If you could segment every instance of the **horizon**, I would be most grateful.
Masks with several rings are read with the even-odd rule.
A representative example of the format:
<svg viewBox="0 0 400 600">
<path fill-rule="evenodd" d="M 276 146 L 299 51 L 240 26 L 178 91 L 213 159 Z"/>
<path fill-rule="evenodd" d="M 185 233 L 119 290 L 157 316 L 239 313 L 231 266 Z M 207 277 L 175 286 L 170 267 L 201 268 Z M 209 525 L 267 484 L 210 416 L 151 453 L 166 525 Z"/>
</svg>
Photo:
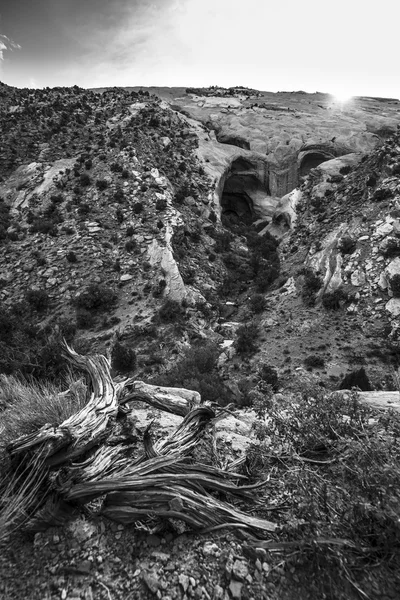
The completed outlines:
<svg viewBox="0 0 400 600">
<path fill-rule="evenodd" d="M 34 7 L 29 0 L 15 0 L 0 9 L 0 78 L 5 84 L 19 88 L 71 87 L 76 85 L 85 89 L 120 87 L 193 87 L 206 88 L 215 85 L 226 88 L 240 86 L 273 93 L 301 91 L 343 96 L 400 99 L 400 83 L 393 74 L 397 72 L 396 23 L 387 19 L 392 0 L 382 0 L 378 13 L 358 0 L 338 0 L 333 8 L 321 11 L 318 0 L 305 0 L 301 5 L 293 0 L 278 6 L 266 6 L 257 0 L 248 0 L 245 12 L 240 0 L 88 0 L 84 3 L 74 0 L 37 0 Z"/>
</svg>

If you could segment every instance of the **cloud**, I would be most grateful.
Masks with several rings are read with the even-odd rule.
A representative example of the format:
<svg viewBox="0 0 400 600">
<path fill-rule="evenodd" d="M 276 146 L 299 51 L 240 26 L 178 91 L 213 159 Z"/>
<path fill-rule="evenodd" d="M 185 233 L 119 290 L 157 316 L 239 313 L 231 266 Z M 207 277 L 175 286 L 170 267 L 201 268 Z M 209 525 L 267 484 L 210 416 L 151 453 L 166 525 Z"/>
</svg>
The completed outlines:
<svg viewBox="0 0 400 600">
<path fill-rule="evenodd" d="M 16 43 L 7 36 L 3 34 L 0 34 L 0 61 L 4 61 L 4 52 L 7 51 L 11 51 L 17 49 L 21 49 L 20 45 Z"/>
</svg>

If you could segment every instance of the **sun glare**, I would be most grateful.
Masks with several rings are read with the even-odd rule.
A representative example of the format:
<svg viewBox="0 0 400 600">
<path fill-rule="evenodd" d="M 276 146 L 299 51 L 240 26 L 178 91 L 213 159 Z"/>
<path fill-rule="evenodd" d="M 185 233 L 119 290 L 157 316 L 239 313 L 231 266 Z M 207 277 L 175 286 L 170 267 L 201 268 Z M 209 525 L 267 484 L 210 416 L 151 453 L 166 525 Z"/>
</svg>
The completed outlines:
<svg viewBox="0 0 400 600">
<path fill-rule="evenodd" d="M 334 97 L 337 102 L 344 103 L 348 101 L 352 98 L 352 95 L 349 93 L 344 91 L 340 91 L 338 92 L 333 94 Z"/>
</svg>

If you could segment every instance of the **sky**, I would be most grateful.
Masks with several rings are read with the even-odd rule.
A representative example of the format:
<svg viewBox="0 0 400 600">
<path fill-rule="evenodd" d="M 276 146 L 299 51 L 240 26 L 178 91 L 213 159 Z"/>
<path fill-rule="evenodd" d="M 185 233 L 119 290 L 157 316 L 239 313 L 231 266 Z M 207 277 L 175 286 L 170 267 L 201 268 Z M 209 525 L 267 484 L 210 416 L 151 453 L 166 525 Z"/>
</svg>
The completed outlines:
<svg viewBox="0 0 400 600">
<path fill-rule="evenodd" d="M 326 92 L 342 96 L 359 95 L 400 98 L 400 50 L 398 38 L 397 0 L 337 0 L 325 2 L 318 0 L 0 0 L 0 81 L 17 87 L 78 86 L 88 88 L 115 86 L 245 86 L 265 91 L 289 91 Z"/>
</svg>

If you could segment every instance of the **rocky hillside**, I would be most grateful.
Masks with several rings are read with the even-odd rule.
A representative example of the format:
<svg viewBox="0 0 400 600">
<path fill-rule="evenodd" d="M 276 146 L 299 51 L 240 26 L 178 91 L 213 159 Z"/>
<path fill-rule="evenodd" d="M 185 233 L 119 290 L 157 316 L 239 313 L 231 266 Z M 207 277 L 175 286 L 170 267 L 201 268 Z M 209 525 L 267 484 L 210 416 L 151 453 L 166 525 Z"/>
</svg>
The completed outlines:
<svg viewBox="0 0 400 600">
<path fill-rule="evenodd" d="M 244 89 L 116 89 L 91 91 L 80 89 L 17 90 L 1 84 L 0 276 L 2 371 L 55 377 L 59 374 L 57 344 L 62 335 L 83 351 L 93 348 L 114 353 L 114 368 L 133 370 L 140 377 L 159 377 L 168 384 L 191 382 L 197 389 L 210 387 L 204 374 L 183 377 L 181 364 L 206 343 L 211 362 L 204 369 L 212 377 L 213 399 L 244 404 L 264 365 L 279 377 L 280 385 L 290 386 L 299 368 L 314 372 L 323 385 L 336 388 L 347 373 L 365 366 L 373 388 L 392 387 L 391 365 L 397 365 L 397 335 L 398 205 L 398 101 L 359 97 L 342 106 L 327 94 L 273 94 Z"/>
</svg>

